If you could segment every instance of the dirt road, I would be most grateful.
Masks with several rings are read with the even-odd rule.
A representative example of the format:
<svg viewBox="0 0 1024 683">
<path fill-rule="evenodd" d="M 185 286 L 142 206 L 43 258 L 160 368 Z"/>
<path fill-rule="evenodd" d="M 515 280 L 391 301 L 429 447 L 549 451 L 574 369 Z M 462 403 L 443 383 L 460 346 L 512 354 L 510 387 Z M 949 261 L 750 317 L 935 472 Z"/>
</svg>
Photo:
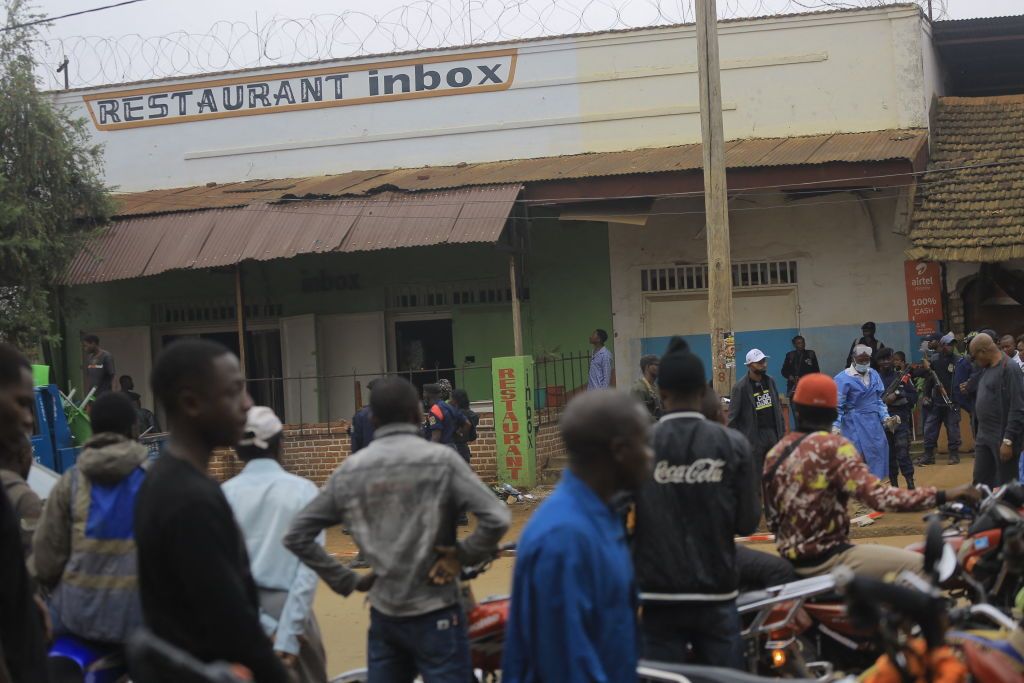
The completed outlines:
<svg viewBox="0 0 1024 683">
<path fill-rule="evenodd" d="M 323 635 L 328 657 L 328 670 L 333 675 L 351 669 L 365 666 L 367 626 L 369 610 L 362 595 L 340 598 L 322 583 L 316 597 L 315 610 Z M 924 526 L 921 513 L 887 513 L 871 526 L 853 530 L 854 542 L 869 542 L 901 547 L 920 539 Z M 919 469 L 917 476 L 919 486 L 933 485 L 944 488 L 971 481 L 972 458 L 965 458 L 959 466 L 941 464 Z M 513 559 L 497 560 L 489 571 L 474 582 L 474 589 L 478 597 L 509 593 L 513 566 Z M 355 547 L 350 538 L 341 534 L 337 528 L 328 532 L 327 548 L 345 558 L 355 557 Z M 517 504 L 512 506 L 513 525 L 506 538 L 512 540 L 518 538 L 523 527 L 536 508 L 536 504 Z M 752 544 L 760 550 L 772 552 L 775 547 L 768 543 Z"/>
</svg>

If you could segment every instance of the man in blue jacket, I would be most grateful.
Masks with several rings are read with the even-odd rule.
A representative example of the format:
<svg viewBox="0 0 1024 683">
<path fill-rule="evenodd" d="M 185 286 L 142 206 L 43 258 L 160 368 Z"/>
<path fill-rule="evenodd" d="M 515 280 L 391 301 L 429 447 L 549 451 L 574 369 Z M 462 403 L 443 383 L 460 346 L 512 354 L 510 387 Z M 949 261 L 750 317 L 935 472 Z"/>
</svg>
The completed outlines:
<svg viewBox="0 0 1024 683">
<path fill-rule="evenodd" d="M 570 401 L 559 426 L 569 454 L 569 466 L 555 492 L 543 503 L 526 526 L 518 546 L 502 675 L 506 683 L 563 683 L 620 682 L 636 680 L 637 653 L 636 602 L 632 563 L 626 543 L 624 523 L 611 504 L 618 492 L 638 489 L 650 476 L 649 415 L 627 393 L 596 389 Z"/>
</svg>

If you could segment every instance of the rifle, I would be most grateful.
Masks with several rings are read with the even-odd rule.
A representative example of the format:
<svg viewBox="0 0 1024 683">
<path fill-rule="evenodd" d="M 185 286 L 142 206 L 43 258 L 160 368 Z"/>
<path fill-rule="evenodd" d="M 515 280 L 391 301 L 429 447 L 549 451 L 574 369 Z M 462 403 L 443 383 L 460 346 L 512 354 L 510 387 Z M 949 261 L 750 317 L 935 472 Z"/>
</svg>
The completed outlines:
<svg viewBox="0 0 1024 683">
<path fill-rule="evenodd" d="M 911 376 L 912 372 L 912 368 L 908 367 L 903 374 L 899 375 L 884 391 L 882 397 L 883 402 L 889 396 L 895 393 L 899 387 L 906 379 L 906 378 Z"/>
<path fill-rule="evenodd" d="M 952 408 L 954 405 L 947 391 L 939 378 L 933 369 L 929 366 L 927 370 L 931 379 L 939 390 L 942 400 L 947 408 Z"/>
</svg>

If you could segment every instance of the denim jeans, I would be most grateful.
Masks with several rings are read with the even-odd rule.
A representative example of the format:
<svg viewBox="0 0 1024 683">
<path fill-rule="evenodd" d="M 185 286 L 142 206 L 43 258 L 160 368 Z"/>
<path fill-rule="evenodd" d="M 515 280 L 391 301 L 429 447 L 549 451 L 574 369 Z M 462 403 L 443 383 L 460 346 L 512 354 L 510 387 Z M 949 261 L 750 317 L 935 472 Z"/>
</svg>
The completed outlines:
<svg viewBox="0 0 1024 683">
<path fill-rule="evenodd" d="M 414 617 L 390 617 L 372 608 L 368 644 L 368 683 L 411 683 L 418 673 L 425 683 L 465 683 L 471 679 L 472 672 L 465 616 L 460 606 L 454 605 L 445 609 Z"/>
<path fill-rule="evenodd" d="M 740 620 L 734 600 L 719 602 L 644 603 L 642 617 L 643 658 L 651 661 L 673 663 L 696 663 L 743 670 L 744 666 L 742 642 L 740 638 Z"/>
</svg>

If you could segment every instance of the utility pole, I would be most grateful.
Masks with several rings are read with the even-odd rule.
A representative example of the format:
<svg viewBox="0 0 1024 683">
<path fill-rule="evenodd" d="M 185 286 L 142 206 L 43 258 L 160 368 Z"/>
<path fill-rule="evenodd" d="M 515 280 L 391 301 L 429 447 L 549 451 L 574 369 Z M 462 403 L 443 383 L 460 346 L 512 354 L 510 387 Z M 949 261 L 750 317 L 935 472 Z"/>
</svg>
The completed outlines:
<svg viewBox="0 0 1024 683">
<path fill-rule="evenodd" d="M 712 0 L 696 0 L 696 22 L 702 141 L 708 264 L 708 307 L 711 337 L 713 386 L 720 395 L 728 396 L 734 379 L 736 362 L 733 332 L 732 268 L 728 217 L 726 171 L 724 157 L 724 142 L 716 1 Z"/>
</svg>

